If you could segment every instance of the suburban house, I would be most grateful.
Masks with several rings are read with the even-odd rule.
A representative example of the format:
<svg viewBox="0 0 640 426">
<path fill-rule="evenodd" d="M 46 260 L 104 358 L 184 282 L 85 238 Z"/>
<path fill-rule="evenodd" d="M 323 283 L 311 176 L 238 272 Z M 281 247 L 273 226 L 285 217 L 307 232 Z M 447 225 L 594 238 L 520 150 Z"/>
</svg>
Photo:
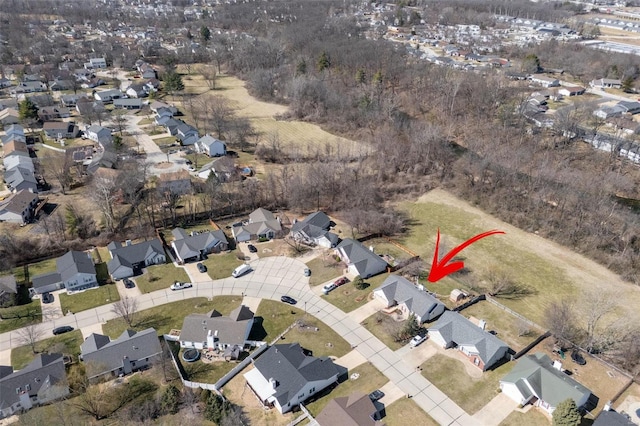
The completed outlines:
<svg viewBox="0 0 640 426">
<path fill-rule="evenodd" d="M 5 306 L 5 304 L 13 304 L 13 298 L 17 293 L 17 284 L 16 280 L 15 275 L 4 275 L 0 276 L 0 306 Z"/>
<path fill-rule="evenodd" d="M 0 201 L 0 221 L 12 222 L 13 223 L 24 224 L 29 222 L 33 219 L 39 200 L 38 196 L 32 192 L 27 190 L 21 190 Z"/>
<path fill-rule="evenodd" d="M 19 139 L 24 142 L 26 142 L 25 140 L 25 136 L 24 129 L 21 125 L 17 124 L 13 124 L 5 128 L 5 133 L 7 138 Z M 4 137 L 3 139 L 3 143 L 5 141 Z"/>
<path fill-rule="evenodd" d="M 150 110 L 156 114 L 160 115 L 161 110 L 167 110 L 167 112 L 169 112 L 171 116 L 175 115 L 178 111 L 175 107 L 171 105 L 164 102 L 158 101 L 156 100 L 151 103 L 149 107 L 150 107 Z"/>
<path fill-rule="evenodd" d="M 606 404 L 604 408 L 598 415 L 592 425 L 593 426 L 637 426 L 636 423 L 632 422 L 629 417 L 628 413 L 620 413 L 613 410 Z"/>
<path fill-rule="evenodd" d="M 594 111 L 593 110 L 593 115 L 599 118 L 603 119 L 607 119 L 620 116 L 627 111 L 623 106 L 617 104 L 612 106 L 610 105 L 606 105 L 602 106 Z"/>
<path fill-rule="evenodd" d="M 16 86 L 11 87 L 10 94 L 14 95 L 18 94 L 27 93 L 42 92 L 47 90 L 46 84 L 39 81 L 22 81 Z"/>
<path fill-rule="evenodd" d="M 18 166 L 5 171 L 4 180 L 8 189 L 12 192 L 16 193 L 24 190 L 34 193 L 38 193 L 38 184 L 33 171 L 33 170 Z M 7 161 L 7 158 L 3 159 Z"/>
<path fill-rule="evenodd" d="M 68 138 L 72 139 L 77 137 L 79 132 L 79 128 L 75 123 L 71 122 L 63 122 L 52 121 L 43 123 L 43 129 L 47 137 L 54 139 Z"/>
<path fill-rule="evenodd" d="M 91 58 L 88 62 L 84 63 L 84 68 L 88 70 L 93 69 L 100 69 L 107 68 L 107 64 L 105 58 Z"/>
<path fill-rule="evenodd" d="M 279 235 L 282 231 L 282 227 L 279 219 L 274 216 L 272 212 L 262 208 L 259 208 L 250 214 L 248 223 L 232 227 L 232 233 L 237 242 L 261 239 L 267 240 L 272 239 Z"/>
<path fill-rule="evenodd" d="M 602 78 L 600 79 L 593 80 L 588 84 L 593 88 L 597 88 L 601 89 L 606 88 L 611 88 L 620 89 L 622 86 L 622 81 L 618 79 L 612 79 Z"/>
<path fill-rule="evenodd" d="M 119 109 L 136 110 L 142 108 L 143 103 L 142 99 L 134 98 L 121 98 L 115 99 L 113 101 L 114 108 Z"/>
<path fill-rule="evenodd" d="M 566 97 L 576 96 L 584 94 L 585 90 L 585 88 L 580 86 L 565 86 L 558 90 L 559 95 L 568 96 Z"/>
<path fill-rule="evenodd" d="M 112 133 L 110 129 L 103 127 L 99 125 L 91 125 L 85 129 L 85 134 L 88 139 L 101 144 L 108 143 L 112 143 Z"/>
<path fill-rule="evenodd" d="M 226 155 L 227 149 L 226 145 L 224 142 L 209 135 L 205 135 L 196 141 L 195 146 L 196 150 L 200 153 L 203 153 L 211 157 L 223 156 Z"/>
<path fill-rule="evenodd" d="M 135 83 L 137 84 L 131 84 L 126 90 L 126 95 L 132 98 L 142 98 L 148 96 L 148 89 L 145 85 L 140 83 Z"/>
<path fill-rule="evenodd" d="M 22 141 L 18 139 L 13 139 L 3 143 L 3 151 L 5 157 L 15 151 L 21 152 L 29 156 L 29 150 L 27 146 L 26 142 Z"/>
<path fill-rule="evenodd" d="M 640 113 L 640 102 L 634 101 L 621 101 L 616 104 L 622 108 L 623 108 L 624 112 L 625 113 L 633 115 Z"/>
<path fill-rule="evenodd" d="M 372 251 L 363 246 L 359 241 L 352 239 L 345 239 L 336 247 L 335 252 L 347 266 L 348 272 L 353 275 L 358 275 L 362 278 L 367 278 L 376 275 L 385 271 L 388 265 L 386 261 Z"/>
<path fill-rule="evenodd" d="M 105 335 L 94 333 L 88 336 L 80 346 L 81 350 L 80 359 L 85 363 L 87 376 L 89 380 L 105 377 L 116 377 L 129 374 L 135 371 L 147 368 L 159 357 L 162 351 L 156 330 L 151 327 L 142 331 L 125 330 L 118 338 L 112 341 Z"/>
<path fill-rule="evenodd" d="M 248 343 L 248 339 L 254 320 L 254 314 L 246 305 L 241 305 L 230 313 L 228 317 L 222 315 L 215 309 L 205 314 L 192 314 L 185 317 L 183 323 L 180 333 L 179 341 L 182 348 L 190 348 L 212 350 L 216 349 L 221 350 L 233 349 L 235 347 L 242 349 Z"/>
<path fill-rule="evenodd" d="M 38 118 L 42 121 L 47 121 L 61 119 L 70 117 L 70 113 L 67 107 L 46 106 L 39 109 L 38 112 Z"/>
<path fill-rule="evenodd" d="M 75 107 L 79 99 L 84 98 L 84 99 L 88 99 L 84 94 L 80 95 L 78 94 L 71 94 L 67 95 L 61 95 L 60 98 L 60 102 L 62 106 L 67 107 Z"/>
<path fill-rule="evenodd" d="M 318 211 L 309 215 L 301 221 L 295 221 L 290 232 L 291 237 L 295 240 L 311 246 L 318 246 L 328 248 L 332 248 L 336 246 L 339 240 L 338 235 L 329 231 L 331 224 L 330 218 L 323 212 Z"/>
<path fill-rule="evenodd" d="M 180 228 L 176 228 L 171 231 L 174 239 L 171 243 L 179 262 L 182 263 L 201 260 L 206 254 L 213 253 L 217 253 L 228 250 L 228 242 L 226 236 L 222 230 L 207 231 L 186 233 L 184 229 Z"/>
<path fill-rule="evenodd" d="M 215 175 L 219 182 L 223 183 L 238 179 L 241 177 L 236 167 L 233 158 L 224 156 L 211 161 L 203 166 L 198 172 L 198 177 L 207 180 L 211 174 Z"/>
<path fill-rule="evenodd" d="M 30 290 L 31 295 L 40 294 L 65 288 L 68 293 L 98 287 L 97 277 L 94 262 L 89 253 L 77 251 L 70 251 L 56 260 L 56 272 L 47 273 L 34 276 L 32 279 L 33 286 Z"/>
<path fill-rule="evenodd" d="M 460 314 L 452 311 L 445 311 L 434 325 L 428 329 L 430 339 L 445 348 L 457 347 L 472 362 L 483 371 L 491 368 L 492 366 L 505 357 L 509 349 L 507 344 L 482 328 L 476 325 Z"/>
<path fill-rule="evenodd" d="M 177 126 L 177 130 L 176 137 L 181 141 L 182 145 L 194 145 L 199 138 L 198 130 L 194 127 L 183 122 Z"/>
<path fill-rule="evenodd" d="M 4 126 L 19 123 L 20 120 L 18 111 L 12 108 L 7 108 L 0 111 L 0 123 Z"/>
<path fill-rule="evenodd" d="M 352 426 L 385 426 L 385 423 L 380 420 L 381 416 L 380 411 L 368 395 L 358 391 L 354 391 L 351 395 L 332 399 L 316 417 L 315 419 L 319 426 L 333 426 L 337 425 Z"/>
<path fill-rule="evenodd" d="M 592 395 L 591 391 L 568 375 L 563 372 L 560 361 L 553 362 L 545 353 L 535 353 L 521 358 L 509 373 L 500 380 L 500 388 L 503 393 L 520 405 L 532 404 L 545 410 L 550 414 L 555 410 L 559 403 L 569 398 L 573 399 L 579 408 L 584 406 Z"/>
<path fill-rule="evenodd" d="M 317 358 L 306 354 L 302 347 L 297 343 L 273 345 L 254 361 L 254 368 L 243 375 L 248 385 L 264 406 L 273 406 L 281 413 L 285 413 L 338 380 L 344 369 L 334 364 L 330 358 L 326 357 Z"/>
<path fill-rule="evenodd" d="M 120 90 L 116 89 L 107 89 L 109 90 L 97 91 L 94 94 L 94 99 L 103 103 L 110 103 L 117 99 L 121 99 L 124 95 Z"/>
<path fill-rule="evenodd" d="M 33 173 L 35 169 L 33 161 L 27 152 L 21 150 L 22 145 L 27 146 L 23 143 L 17 147 L 18 149 L 11 150 L 12 148 L 16 148 L 16 145 L 12 146 L 14 142 L 10 142 L 5 145 L 5 156 L 3 159 L 3 164 L 6 170 L 8 171 L 15 168 L 20 168 L 28 170 Z"/>
<path fill-rule="evenodd" d="M 175 172 L 163 173 L 158 176 L 157 186 L 156 187 L 160 194 L 169 193 L 179 195 L 192 194 L 192 186 L 190 174 L 185 170 L 181 170 Z"/>
<path fill-rule="evenodd" d="M 14 372 L 12 366 L 0 366 L 0 418 L 5 418 L 30 409 L 35 406 L 43 405 L 64 397 L 70 393 L 67 381 L 64 362 L 62 354 L 38 354 L 31 363 L 21 370 Z"/>
<path fill-rule="evenodd" d="M 555 87 L 560 86 L 559 80 L 554 78 L 549 77 L 542 75 L 535 75 L 535 74 L 531 76 L 531 81 L 544 87 Z"/>
<path fill-rule="evenodd" d="M 161 241 L 157 238 L 152 240 L 133 244 L 128 239 L 124 246 L 118 242 L 111 242 L 107 247 L 112 258 L 107 264 L 109 273 L 114 280 L 125 278 L 140 274 L 143 268 L 152 265 L 166 263 L 166 256 Z"/>
<path fill-rule="evenodd" d="M 429 293 L 418 287 L 403 277 L 391 274 L 383 283 L 379 288 L 374 291 L 374 297 L 384 302 L 386 308 L 396 307 L 402 311 L 403 315 L 407 316 L 411 314 L 415 315 L 418 324 L 434 320 L 445 311 L 445 305 Z"/>
</svg>

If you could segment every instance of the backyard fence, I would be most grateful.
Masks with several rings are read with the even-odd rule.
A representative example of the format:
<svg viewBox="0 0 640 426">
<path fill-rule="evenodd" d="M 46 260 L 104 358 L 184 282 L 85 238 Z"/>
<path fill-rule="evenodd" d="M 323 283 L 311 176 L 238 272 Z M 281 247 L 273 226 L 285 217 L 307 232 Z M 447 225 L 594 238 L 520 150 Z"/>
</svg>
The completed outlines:
<svg viewBox="0 0 640 426">
<path fill-rule="evenodd" d="M 545 333 L 539 336 L 535 340 L 530 343 L 524 348 L 518 352 L 514 355 L 513 354 L 513 359 L 517 359 L 521 357 L 527 353 L 530 350 L 542 341 L 548 337 L 552 335 L 550 331 L 546 331 Z"/>
<path fill-rule="evenodd" d="M 269 346 L 265 344 L 260 346 L 251 354 L 237 365 L 214 384 L 215 389 L 217 390 L 221 389 L 224 385 L 236 375 L 257 357 L 263 353 Z"/>
<path fill-rule="evenodd" d="M 456 307 L 452 310 L 455 312 L 459 312 L 479 302 L 479 301 L 486 300 L 486 296 L 483 294 L 480 295 L 475 297 L 459 306 Z"/>
<path fill-rule="evenodd" d="M 496 301 L 492 296 L 486 296 L 486 300 L 503 310 L 507 312 L 521 320 L 526 323 L 540 330 L 545 330 L 546 328 L 539 325 L 531 321 L 525 317 Z"/>
</svg>

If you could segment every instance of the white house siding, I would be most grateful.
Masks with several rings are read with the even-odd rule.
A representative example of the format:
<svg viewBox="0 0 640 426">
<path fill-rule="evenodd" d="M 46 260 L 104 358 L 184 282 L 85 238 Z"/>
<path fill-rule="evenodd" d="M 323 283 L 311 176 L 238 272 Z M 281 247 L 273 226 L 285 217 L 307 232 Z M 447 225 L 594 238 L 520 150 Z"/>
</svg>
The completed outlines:
<svg viewBox="0 0 640 426">
<path fill-rule="evenodd" d="M 289 400 L 289 403 L 282 407 L 275 398 L 270 398 L 274 404 L 277 409 L 283 414 L 291 410 L 295 406 L 304 401 L 313 395 L 321 391 L 328 386 L 337 380 L 335 376 L 331 378 L 323 381 L 316 381 L 307 383 L 298 393 Z"/>
<path fill-rule="evenodd" d="M 514 401 L 519 404 L 524 405 L 526 402 L 517 387 L 514 383 L 510 383 L 500 382 L 500 388 L 503 394 L 504 394 Z"/>
<path fill-rule="evenodd" d="M 431 340 L 435 342 L 437 344 L 445 348 L 447 347 L 447 342 L 444 340 L 439 332 L 430 332 L 429 335 Z"/>
<path fill-rule="evenodd" d="M 18 223 L 22 224 L 26 221 L 26 217 L 12 212 L 6 211 L 0 211 L 0 222 L 5 221 L 7 222 Z"/>
<path fill-rule="evenodd" d="M 69 280 L 65 282 L 65 287 L 67 291 L 76 291 L 83 290 L 94 287 L 97 287 L 98 285 L 95 275 L 87 274 L 76 274 L 73 279 Z"/>
<path fill-rule="evenodd" d="M 121 266 L 115 270 L 112 274 L 113 280 L 117 280 L 133 276 L 134 272 L 133 269 L 125 266 Z"/>
</svg>

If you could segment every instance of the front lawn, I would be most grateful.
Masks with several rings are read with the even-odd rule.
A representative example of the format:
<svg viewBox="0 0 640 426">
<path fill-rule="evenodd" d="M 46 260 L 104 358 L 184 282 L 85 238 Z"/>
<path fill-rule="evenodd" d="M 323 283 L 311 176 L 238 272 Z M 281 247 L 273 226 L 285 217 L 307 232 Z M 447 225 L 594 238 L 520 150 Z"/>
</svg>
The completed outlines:
<svg viewBox="0 0 640 426">
<path fill-rule="evenodd" d="M 343 272 L 344 264 L 335 260 L 335 258 L 327 253 L 323 253 L 318 257 L 308 262 L 307 265 L 311 271 L 311 275 L 309 279 L 309 284 L 312 286 L 316 286 L 339 277 Z"/>
<path fill-rule="evenodd" d="M 339 335 L 323 322 L 309 315 L 300 318 L 301 326 L 295 326 L 285 334 L 283 343 L 291 343 L 296 342 L 306 349 L 312 351 L 313 355 L 317 357 L 328 356 L 333 356 L 337 358 L 347 354 L 351 349 L 350 345 Z"/>
<path fill-rule="evenodd" d="M 152 327 L 156 330 L 159 335 L 167 334 L 173 329 L 181 329 L 185 317 L 190 314 L 195 313 L 206 313 L 214 309 L 218 310 L 222 315 L 227 315 L 241 303 L 241 296 L 216 296 L 211 301 L 203 297 L 195 298 L 173 302 L 141 311 L 137 315 L 132 328 L 137 331 Z M 120 336 L 129 327 L 121 317 L 107 321 L 103 326 L 103 333 L 114 339 Z"/>
<path fill-rule="evenodd" d="M 59 293 L 61 308 L 63 314 L 67 314 L 69 312 L 75 313 L 94 308 L 103 305 L 113 303 L 121 299 L 115 284 L 107 284 L 100 287 L 73 294 Z"/>
<path fill-rule="evenodd" d="M 39 299 L 35 299 L 29 303 L 6 308 L 0 308 L 0 333 L 2 333 L 21 328 L 29 324 L 41 322 L 42 316 L 41 304 Z"/>
<path fill-rule="evenodd" d="M 346 313 L 350 312 L 360 307 L 368 302 L 371 292 L 382 284 L 382 283 L 389 275 L 387 272 L 365 280 L 365 282 L 369 284 L 369 286 L 362 290 L 356 289 L 352 282 L 346 284 L 332 291 L 327 295 L 322 297 Z"/>
<path fill-rule="evenodd" d="M 299 309 L 277 301 L 262 299 L 255 314 L 256 319 L 249 340 L 255 340 L 271 342 L 295 321 L 303 316 L 304 312 Z"/>
<path fill-rule="evenodd" d="M 173 136 L 168 136 L 170 137 L 154 138 L 153 140 L 158 146 L 163 147 L 167 145 L 169 145 L 175 142 L 176 142 L 176 138 Z M 159 132 L 158 134 L 162 133 L 163 132 Z"/>
<path fill-rule="evenodd" d="M 437 426 L 438 424 L 435 420 L 424 411 L 412 399 L 404 398 L 404 397 L 385 407 L 386 417 L 382 419 L 387 426 L 402 426 L 409 425 L 432 426 Z"/>
<path fill-rule="evenodd" d="M 399 349 L 408 343 L 410 338 L 404 341 L 397 342 L 393 337 L 393 335 L 403 329 L 407 323 L 406 319 L 402 321 L 396 321 L 393 317 L 394 314 L 389 315 L 381 312 L 377 312 L 364 320 L 361 324 L 388 347 L 394 351 Z"/>
<path fill-rule="evenodd" d="M 525 413 L 514 411 L 509 414 L 498 426 L 520 426 L 524 425 L 529 426 L 549 426 L 551 423 L 550 419 L 545 416 L 540 410 L 535 408 L 531 408 Z"/>
<path fill-rule="evenodd" d="M 471 415 L 483 407 L 497 395 L 499 388 L 499 380 L 513 368 L 513 363 L 507 362 L 493 370 L 483 372 L 481 378 L 473 378 L 468 375 L 461 361 L 445 355 L 436 354 L 421 365 L 423 376 L 441 390 L 465 411 Z"/>
<path fill-rule="evenodd" d="M 142 293 L 148 293 L 159 290 L 167 289 L 176 281 L 185 282 L 189 282 L 190 280 L 183 268 L 177 268 L 171 263 L 166 263 L 168 264 L 155 265 L 147 267 L 144 274 L 140 276 L 134 277 L 136 283 Z"/>
<path fill-rule="evenodd" d="M 202 262 L 207 268 L 207 272 L 213 281 L 214 280 L 230 277 L 234 269 L 244 263 L 243 261 L 238 259 L 237 255 L 240 253 L 237 249 L 228 253 L 212 254 L 208 255 L 208 258 Z"/>
<path fill-rule="evenodd" d="M 348 371 L 348 378 L 336 386 L 326 389 L 313 397 L 313 401 L 305 405 L 315 418 L 325 407 L 328 402 L 337 397 L 342 397 L 350 395 L 355 391 L 359 391 L 367 394 L 375 390 L 380 388 L 388 382 L 387 378 L 368 361 Z M 354 380 L 351 378 L 354 373 L 358 378 Z M 413 424 L 422 424 L 413 422 Z"/>
<path fill-rule="evenodd" d="M 35 346 L 36 354 L 33 353 L 31 347 L 28 345 L 13 348 L 11 352 L 11 363 L 15 370 L 21 369 L 28 365 L 35 357 L 39 353 L 61 353 L 77 357 L 80 353 L 80 346 L 83 342 L 83 337 L 80 330 L 74 330 L 74 331 L 45 339 L 37 342 Z M 44 330 L 44 333 L 49 334 L 51 330 Z"/>
</svg>

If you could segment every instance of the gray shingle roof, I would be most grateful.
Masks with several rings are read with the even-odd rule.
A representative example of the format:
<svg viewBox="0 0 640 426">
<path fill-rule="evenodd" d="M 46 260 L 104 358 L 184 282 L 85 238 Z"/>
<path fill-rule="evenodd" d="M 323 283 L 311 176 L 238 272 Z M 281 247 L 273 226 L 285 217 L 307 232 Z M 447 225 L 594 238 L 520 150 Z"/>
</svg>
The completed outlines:
<svg viewBox="0 0 640 426">
<path fill-rule="evenodd" d="M 320 426 L 384 426 L 384 423 L 375 420 L 371 417 L 378 411 L 368 395 L 356 390 L 352 395 L 332 399 L 318 415 L 316 420 Z"/>
<path fill-rule="evenodd" d="M 446 342 L 453 342 L 458 345 L 473 345 L 477 348 L 479 356 L 485 364 L 492 359 L 494 355 L 505 348 L 509 348 L 507 344 L 492 334 L 479 327 L 460 314 L 452 311 L 445 311 L 441 316 L 435 325 L 429 328 L 429 332 L 438 331 Z"/>
<path fill-rule="evenodd" d="M 32 287 L 35 289 L 48 286 L 52 284 L 60 283 L 62 281 L 61 276 L 58 272 L 53 272 L 49 273 L 33 276 L 32 281 Z"/>
<path fill-rule="evenodd" d="M 411 312 L 420 317 L 424 321 L 434 319 L 433 315 L 434 311 L 440 311 L 444 309 L 444 305 L 436 298 L 430 294 L 420 289 L 404 278 L 396 275 L 390 275 L 376 291 L 382 291 L 388 301 L 394 300 L 399 304 L 404 303 Z"/>
<path fill-rule="evenodd" d="M 93 333 L 81 344 L 82 359 L 86 363 L 91 363 L 94 368 L 93 377 L 110 372 L 119 368 L 123 365 L 122 359 L 126 357 L 130 360 L 139 360 L 153 357 L 161 353 L 161 349 L 156 330 L 151 328 L 138 332 L 131 330 L 126 330 L 115 340 L 107 342 L 109 337 Z"/>
<path fill-rule="evenodd" d="M 379 256 L 362 245 L 359 241 L 351 239 L 344 239 L 336 248 L 343 250 L 349 260 L 349 263 L 354 265 L 361 277 L 366 278 L 382 272 L 386 269 L 388 263 Z"/>
<path fill-rule="evenodd" d="M 144 261 L 147 256 L 154 253 L 165 255 L 161 242 L 157 238 L 152 240 L 126 246 L 122 246 L 119 242 L 113 242 L 108 245 L 110 251 L 113 258 L 108 263 L 108 269 L 111 274 L 115 270 L 122 265 L 129 267 Z"/>
<path fill-rule="evenodd" d="M 218 311 L 213 310 L 206 314 L 192 314 L 185 317 L 181 331 L 179 340 L 182 342 L 206 342 L 209 331 L 215 334 L 217 332 L 218 343 L 222 344 L 237 345 L 244 345 L 247 328 L 251 324 L 255 314 L 248 307 L 241 305 L 230 313 L 230 317 L 222 316 Z"/>
<path fill-rule="evenodd" d="M 222 230 L 209 231 L 189 236 L 181 228 L 177 228 L 172 231 L 174 238 L 174 245 L 181 259 L 186 259 L 198 256 L 203 252 L 219 246 L 228 242 L 226 236 Z"/>
<path fill-rule="evenodd" d="M 58 258 L 56 262 L 58 274 L 60 273 L 62 280 L 66 281 L 78 273 L 96 274 L 95 266 L 93 261 L 86 252 L 70 251 Z"/>
<path fill-rule="evenodd" d="M 271 347 L 260 356 L 254 363 L 255 367 L 267 381 L 270 377 L 276 380 L 275 397 L 281 406 L 285 405 L 288 401 L 295 397 L 298 393 L 308 382 L 326 380 L 338 375 L 340 371 L 330 358 L 326 357 L 317 358 L 305 355 L 301 346 L 297 343 L 290 344 L 278 344 Z"/>
<path fill-rule="evenodd" d="M 555 407 L 561 402 L 569 398 L 575 399 L 573 401 L 579 402 L 585 394 L 591 394 L 590 390 L 566 374 L 552 367 L 552 360 L 545 353 L 535 353 L 537 354 L 528 355 L 520 359 L 510 372 L 502 378 L 501 382 L 514 383 L 521 390 L 521 386 L 528 388 L 540 399 Z"/>
<path fill-rule="evenodd" d="M 3 292 L 12 293 L 16 293 L 17 291 L 17 285 L 16 280 L 14 275 L 6 275 L 4 276 L 0 276 L 0 294 L 5 293 Z"/>
<path fill-rule="evenodd" d="M 249 220 L 253 223 L 270 221 L 275 220 L 275 217 L 272 212 L 269 211 L 263 208 L 258 208 L 249 215 Z"/>
</svg>

